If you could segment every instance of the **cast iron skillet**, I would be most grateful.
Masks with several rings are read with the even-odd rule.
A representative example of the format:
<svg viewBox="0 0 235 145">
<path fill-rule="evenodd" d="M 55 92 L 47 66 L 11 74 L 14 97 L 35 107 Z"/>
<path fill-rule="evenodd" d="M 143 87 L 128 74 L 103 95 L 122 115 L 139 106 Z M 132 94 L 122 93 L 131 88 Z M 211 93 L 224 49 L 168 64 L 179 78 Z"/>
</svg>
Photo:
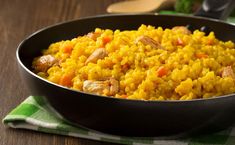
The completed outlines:
<svg viewBox="0 0 235 145">
<path fill-rule="evenodd" d="M 39 96 L 47 100 L 51 107 L 58 113 L 68 120 L 76 125 L 80 125 L 92 129 L 112 134 L 127 136 L 176 136 L 181 134 L 202 133 L 223 129 L 231 125 L 235 120 L 235 94 L 226 95 L 209 99 L 199 99 L 188 101 L 147 101 L 129 100 L 105 97 L 73 90 L 54 84 L 38 76 L 32 72 L 31 64 L 33 59 L 41 54 L 42 49 L 46 49 L 51 43 L 62 40 L 69 39 L 86 34 L 97 27 L 102 28 L 128 30 L 136 29 L 142 24 L 147 24 L 155 26 L 161 26 L 165 28 L 170 28 L 174 26 L 185 25 L 189 25 L 199 30 L 203 25 L 215 32 L 218 39 L 225 40 L 231 40 L 235 42 L 235 26 L 218 20 L 202 18 L 202 17 L 143 14 L 129 15 L 116 15 L 96 16 L 72 21 L 59 24 L 45 28 L 33 34 L 24 40 L 19 46 L 17 50 L 17 58 L 22 76 L 34 96 Z M 221 5 L 217 7 L 206 2 L 199 12 L 200 15 L 211 15 L 216 13 L 216 17 L 225 18 L 228 14 L 229 9 L 234 6 L 233 0 L 223 1 L 220 2 L 231 3 L 228 5 Z M 203 11 L 209 8 L 208 13 Z M 229 7 L 227 10 L 224 6 Z"/>
</svg>

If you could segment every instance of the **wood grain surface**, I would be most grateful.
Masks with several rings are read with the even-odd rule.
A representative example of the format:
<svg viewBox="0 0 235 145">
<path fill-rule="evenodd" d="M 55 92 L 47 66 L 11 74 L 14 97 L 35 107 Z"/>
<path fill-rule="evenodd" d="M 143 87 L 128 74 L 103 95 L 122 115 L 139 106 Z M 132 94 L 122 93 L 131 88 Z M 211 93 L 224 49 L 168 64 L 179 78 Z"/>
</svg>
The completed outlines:
<svg viewBox="0 0 235 145">
<path fill-rule="evenodd" d="M 37 30 L 49 25 L 55 24 L 56 23 L 88 16 L 106 13 L 106 7 L 113 2 L 118 0 L 0 0 L 0 67 L 1 65 L 0 74 L 0 119 L 2 120 L 4 116 L 26 98 L 30 94 L 21 79 L 18 71 L 15 53 L 18 44 L 26 37 Z M 25 130 L 7 128 L 0 122 L 0 145 L 111 145 L 111 143 L 107 143 L 77 138 L 48 134 Z"/>
</svg>

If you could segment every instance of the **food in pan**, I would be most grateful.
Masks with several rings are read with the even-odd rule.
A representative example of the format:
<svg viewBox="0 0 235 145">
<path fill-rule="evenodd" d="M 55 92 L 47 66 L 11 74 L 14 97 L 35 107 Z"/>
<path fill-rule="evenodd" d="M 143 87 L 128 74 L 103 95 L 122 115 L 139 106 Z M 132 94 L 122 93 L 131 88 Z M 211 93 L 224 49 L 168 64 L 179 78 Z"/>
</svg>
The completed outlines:
<svg viewBox="0 0 235 145">
<path fill-rule="evenodd" d="M 225 42 L 218 40 L 212 31 L 207 35 L 203 32 L 196 30 L 192 32 L 183 26 L 177 26 L 170 29 L 164 29 L 161 27 L 155 27 L 148 25 L 142 25 L 136 30 L 128 30 L 122 31 L 96 28 L 94 31 L 83 36 L 79 36 L 70 40 L 65 40 L 51 44 L 48 49 L 43 50 L 43 55 L 34 59 L 32 66 L 36 74 L 50 81 L 63 86 L 88 93 L 119 98 L 143 100 L 189 100 L 203 98 L 207 98 L 235 93 L 235 54 L 234 43 L 230 41 Z"/>
</svg>

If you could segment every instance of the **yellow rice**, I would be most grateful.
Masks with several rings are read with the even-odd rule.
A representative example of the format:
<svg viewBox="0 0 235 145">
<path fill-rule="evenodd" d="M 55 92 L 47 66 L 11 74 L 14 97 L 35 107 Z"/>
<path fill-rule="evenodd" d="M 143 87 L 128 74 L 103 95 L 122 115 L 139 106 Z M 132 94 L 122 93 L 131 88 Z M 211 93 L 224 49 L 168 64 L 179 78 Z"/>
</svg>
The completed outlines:
<svg viewBox="0 0 235 145">
<path fill-rule="evenodd" d="M 147 25 L 142 25 L 136 30 L 130 30 L 123 31 L 117 30 L 113 31 L 108 29 L 103 30 L 99 28 L 94 29 L 94 33 L 101 33 L 101 36 L 95 41 L 85 35 L 69 40 L 65 40 L 51 44 L 48 49 L 43 51 L 43 55 L 51 55 L 61 60 L 60 66 L 52 66 L 46 72 L 38 72 L 37 74 L 52 82 L 59 84 L 61 77 L 65 74 L 73 74 L 72 83 L 69 87 L 73 89 L 83 91 L 83 82 L 86 80 L 97 80 L 104 78 L 112 77 L 119 81 L 120 87 L 119 92 L 111 97 L 123 98 L 123 94 L 127 99 L 150 100 L 188 100 L 202 98 L 207 98 L 229 94 L 235 92 L 235 82 L 233 78 L 229 77 L 221 77 L 221 71 L 223 67 L 230 66 L 235 72 L 235 54 L 234 43 L 230 41 L 224 42 L 215 38 L 215 34 L 211 31 L 208 36 L 196 29 L 192 34 L 188 35 L 169 29 L 164 29 L 161 27 L 155 27 Z M 89 63 L 85 65 L 85 62 L 92 52 L 101 46 L 105 48 L 108 53 L 107 57 L 100 59 L 95 63 Z M 140 42 L 136 43 L 136 39 L 143 35 L 148 36 L 159 42 L 164 49 L 157 49 L 153 48 L 149 45 L 145 45 Z M 157 71 L 162 65 L 167 69 L 167 74 L 163 76 L 158 76 Z M 72 49 L 71 53 L 66 53 L 62 50 L 68 45 L 72 45 Z M 199 53 L 205 54 L 209 57 L 199 58 L 194 55 Z M 106 44 L 102 41 L 104 37 L 108 37 L 112 40 Z M 179 38 L 185 45 L 177 45 L 176 43 Z M 128 64 L 128 68 L 124 67 Z"/>
</svg>

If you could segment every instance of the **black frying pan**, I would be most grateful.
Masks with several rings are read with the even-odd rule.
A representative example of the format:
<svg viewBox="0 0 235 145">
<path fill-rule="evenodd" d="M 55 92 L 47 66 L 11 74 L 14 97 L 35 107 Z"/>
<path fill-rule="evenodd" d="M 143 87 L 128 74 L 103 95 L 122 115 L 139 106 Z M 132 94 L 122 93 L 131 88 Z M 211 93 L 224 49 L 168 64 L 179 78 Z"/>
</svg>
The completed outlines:
<svg viewBox="0 0 235 145">
<path fill-rule="evenodd" d="M 112 98 L 94 95 L 69 89 L 52 83 L 38 76 L 32 72 L 31 64 L 33 59 L 41 54 L 42 49 L 46 49 L 51 43 L 62 40 L 70 39 L 79 35 L 84 35 L 98 27 L 103 28 L 127 30 L 137 29 L 142 24 L 149 24 L 155 26 L 161 26 L 165 28 L 169 28 L 180 25 L 189 25 L 191 29 L 199 29 L 205 26 L 210 30 L 214 31 L 217 37 L 222 40 L 231 40 L 235 42 L 235 26 L 221 21 L 199 17 L 189 16 L 156 15 L 150 14 L 138 14 L 136 15 L 111 15 L 91 17 L 72 21 L 45 28 L 33 34 L 24 40 L 19 46 L 17 50 L 17 58 L 22 75 L 31 91 L 32 95 L 39 96 L 46 99 L 51 106 L 61 115 L 69 121 L 76 125 L 80 125 L 92 129 L 108 133 L 126 136 L 172 136 L 181 134 L 198 133 L 202 133 L 214 131 L 226 128 L 235 122 L 235 94 L 205 99 L 199 99 L 187 101 L 145 101 L 131 100 Z M 224 3 L 229 3 L 229 5 L 219 5 L 219 7 L 211 5 L 206 2 L 199 12 L 200 15 L 208 16 L 216 18 L 212 14 L 220 18 L 225 18 L 234 5 L 233 0 L 222 1 Z M 206 14 L 205 8 L 210 8 Z"/>
</svg>

